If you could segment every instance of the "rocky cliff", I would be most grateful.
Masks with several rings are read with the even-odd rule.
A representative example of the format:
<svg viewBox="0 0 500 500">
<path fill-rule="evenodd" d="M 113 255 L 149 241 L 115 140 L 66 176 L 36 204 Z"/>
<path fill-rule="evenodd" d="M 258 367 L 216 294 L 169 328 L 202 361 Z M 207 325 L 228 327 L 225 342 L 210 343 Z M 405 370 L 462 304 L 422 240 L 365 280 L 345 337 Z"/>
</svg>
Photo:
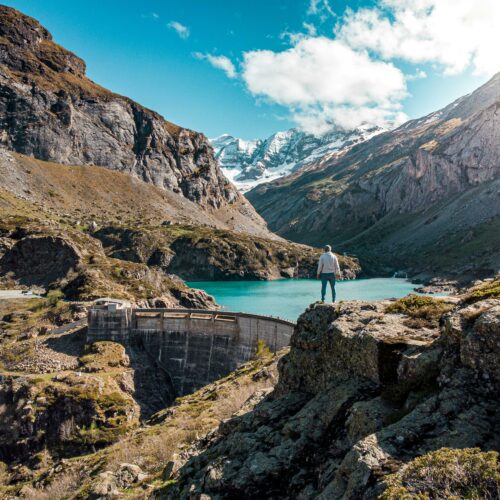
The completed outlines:
<svg viewBox="0 0 500 500">
<path fill-rule="evenodd" d="M 202 206 L 216 208 L 235 202 L 240 198 L 237 191 L 222 174 L 213 156 L 213 151 L 208 141 L 203 135 L 165 121 L 163 117 L 131 100 L 113 93 L 97 85 L 85 76 L 85 62 L 77 56 L 54 42 L 50 33 L 35 20 L 9 7 L 0 6 L 0 142 L 9 149 L 37 158 L 71 165 L 98 165 L 128 173 L 162 188 L 173 191 Z"/>
<path fill-rule="evenodd" d="M 194 227 L 174 225 L 160 228 L 132 228 L 112 226 L 104 227 L 93 233 L 93 237 L 101 241 L 107 254 L 113 257 L 134 262 L 141 262 L 161 268 L 167 273 L 173 273 L 186 280 L 196 281 L 227 280 L 264 280 L 284 278 L 315 278 L 320 251 L 304 245 L 266 240 L 252 236 L 236 235 L 229 231 L 208 229 L 203 227 Z M 339 256 L 339 262 L 344 279 L 354 279 L 361 271 L 356 259 Z"/>
<path fill-rule="evenodd" d="M 70 218 L 56 218 L 41 207 L 34 206 L 8 192 L 0 189 L 0 288 L 35 287 L 56 291 L 68 299 L 85 301 L 107 296 L 121 298 L 146 306 L 211 308 L 216 307 L 213 298 L 201 291 L 189 289 L 177 276 L 168 275 L 157 266 L 149 266 L 143 262 L 133 262 L 117 259 L 106 255 L 100 241 L 89 234 L 86 227 L 81 226 Z"/>
<path fill-rule="evenodd" d="M 159 496 L 169 498 L 207 497 L 214 498 L 376 499 L 406 465 L 417 457 L 444 448 L 498 450 L 498 406 L 496 402 L 499 387 L 498 344 L 500 313 L 498 294 L 498 282 L 487 285 L 490 293 L 478 292 L 456 303 L 429 299 L 409 298 L 391 303 L 350 302 L 335 306 L 314 304 L 300 317 L 291 342 L 291 351 L 279 362 L 279 380 L 275 390 L 251 411 L 228 420 L 185 455 L 179 471 Z M 429 458 L 424 480 L 413 479 L 412 489 L 399 488 L 399 495 L 385 498 L 412 498 L 419 493 L 427 498 L 443 498 L 451 491 L 467 492 L 469 478 L 453 477 L 449 467 L 446 485 L 433 482 L 436 469 L 450 466 L 438 460 L 447 453 L 443 450 Z M 474 469 L 478 475 L 470 490 L 494 495 L 495 483 Z M 457 452 L 455 464 L 462 460 Z"/>
<path fill-rule="evenodd" d="M 499 129 L 500 73 L 483 86 L 439 111 L 417 120 L 412 120 L 395 130 L 381 134 L 352 148 L 346 152 L 281 180 L 255 188 L 247 196 L 274 231 L 293 240 L 315 244 L 329 242 L 339 249 L 358 255 L 376 272 L 405 268 L 415 273 L 421 271 L 466 274 L 490 273 L 498 269 L 499 223 L 498 185 L 500 170 L 500 140 Z"/>
</svg>

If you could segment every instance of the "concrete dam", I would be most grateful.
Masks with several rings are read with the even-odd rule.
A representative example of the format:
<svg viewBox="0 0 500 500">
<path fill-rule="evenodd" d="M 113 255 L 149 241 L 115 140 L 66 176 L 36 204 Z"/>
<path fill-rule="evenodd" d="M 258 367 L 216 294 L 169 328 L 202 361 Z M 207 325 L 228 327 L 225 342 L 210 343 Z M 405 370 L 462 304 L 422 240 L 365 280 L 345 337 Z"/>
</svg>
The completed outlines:
<svg viewBox="0 0 500 500">
<path fill-rule="evenodd" d="M 135 352 L 139 349 L 144 351 L 168 375 L 174 397 L 188 394 L 211 382 L 227 375 L 252 358 L 256 351 L 258 342 L 263 340 L 273 353 L 288 346 L 295 324 L 291 322 L 281 319 L 244 313 L 234 313 L 206 310 L 180 309 L 136 309 L 118 301 L 101 303 L 97 301 L 88 313 L 88 342 L 107 340 L 121 343 Z"/>
</svg>

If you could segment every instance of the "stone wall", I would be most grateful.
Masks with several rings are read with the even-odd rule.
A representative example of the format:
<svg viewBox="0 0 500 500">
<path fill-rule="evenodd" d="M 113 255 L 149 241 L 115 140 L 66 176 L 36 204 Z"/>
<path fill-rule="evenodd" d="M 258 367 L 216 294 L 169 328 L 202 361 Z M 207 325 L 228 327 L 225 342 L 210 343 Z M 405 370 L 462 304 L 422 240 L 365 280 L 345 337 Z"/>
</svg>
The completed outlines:
<svg viewBox="0 0 500 500">
<path fill-rule="evenodd" d="M 111 340 L 127 345 L 140 346 L 164 369 L 169 373 L 173 385 L 178 396 L 188 394 L 205 385 L 228 374 L 250 359 L 255 353 L 260 339 L 274 352 L 288 346 L 295 324 L 281 319 L 242 313 L 222 313 L 218 311 L 166 309 L 139 309 L 121 308 L 110 305 L 90 309 L 89 314 L 88 341 Z"/>
</svg>

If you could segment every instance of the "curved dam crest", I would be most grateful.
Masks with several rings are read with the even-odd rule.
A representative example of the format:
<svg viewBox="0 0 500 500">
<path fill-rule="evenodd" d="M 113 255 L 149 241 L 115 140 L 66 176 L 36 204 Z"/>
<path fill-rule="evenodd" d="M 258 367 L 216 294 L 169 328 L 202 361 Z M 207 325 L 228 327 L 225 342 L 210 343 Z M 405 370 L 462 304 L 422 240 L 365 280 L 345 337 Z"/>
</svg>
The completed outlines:
<svg viewBox="0 0 500 500">
<path fill-rule="evenodd" d="M 135 309 L 117 301 L 116 303 L 96 304 L 89 311 L 87 341 L 91 342 L 107 340 L 121 343 L 132 352 L 137 353 L 137 349 L 142 350 L 167 374 L 171 382 L 169 390 L 172 398 L 189 394 L 207 384 L 227 375 L 252 358 L 257 349 L 258 341 L 264 341 L 271 351 L 275 352 L 289 345 L 295 323 L 282 319 L 245 313 L 234 313 L 206 310 L 180 309 Z"/>
</svg>

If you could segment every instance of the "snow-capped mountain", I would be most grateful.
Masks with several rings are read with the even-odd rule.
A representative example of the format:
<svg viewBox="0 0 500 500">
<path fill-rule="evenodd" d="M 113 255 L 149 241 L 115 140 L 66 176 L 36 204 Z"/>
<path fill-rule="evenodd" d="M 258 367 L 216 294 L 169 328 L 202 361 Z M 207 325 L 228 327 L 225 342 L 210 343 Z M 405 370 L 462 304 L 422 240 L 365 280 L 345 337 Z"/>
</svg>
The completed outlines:
<svg viewBox="0 0 500 500">
<path fill-rule="evenodd" d="M 247 191 L 259 184 L 287 175 L 303 166 L 332 156 L 372 137 L 386 130 L 375 126 L 362 126 L 352 131 L 335 130 L 321 136 L 312 135 L 294 128 L 276 133 L 264 140 L 244 140 L 225 134 L 210 140 L 215 152 L 215 156 L 226 176 L 243 192 Z"/>
</svg>

